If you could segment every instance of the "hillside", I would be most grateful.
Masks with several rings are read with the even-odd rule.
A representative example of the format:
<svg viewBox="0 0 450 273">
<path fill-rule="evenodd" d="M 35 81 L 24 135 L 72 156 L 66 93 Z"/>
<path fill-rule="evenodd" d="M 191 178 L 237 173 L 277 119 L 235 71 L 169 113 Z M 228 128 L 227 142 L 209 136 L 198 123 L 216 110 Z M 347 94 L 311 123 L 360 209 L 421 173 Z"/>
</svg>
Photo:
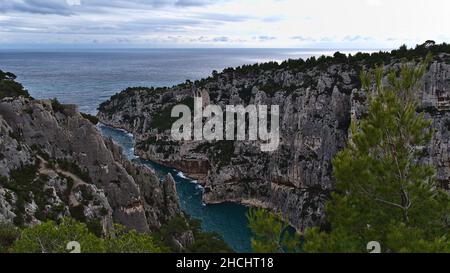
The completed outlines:
<svg viewBox="0 0 450 273">
<path fill-rule="evenodd" d="M 450 179 L 448 145 L 450 114 L 450 45 L 445 44 L 437 45 L 430 41 L 413 49 L 402 47 L 398 50 L 369 54 L 361 53 L 351 56 L 337 53 L 332 57 L 311 58 L 307 60 L 289 60 L 282 63 L 265 63 L 226 69 L 220 73 L 214 71 L 211 77 L 195 82 L 190 81 L 170 88 L 129 88 L 100 105 L 98 116 L 103 123 L 132 132 L 137 137 L 136 152 L 139 156 L 179 169 L 200 180 L 205 187 L 204 202 L 216 203 L 229 201 L 270 208 L 281 212 L 290 223 L 299 229 L 322 223 L 324 204 L 333 190 L 332 160 L 338 151 L 344 148 L 347 142 L 349 125 L 352 119 L 364 116 L 366 107 L 366 95 L 359 90 L 360 86 L 359 74 L 362 69 L 372 68 L 380 64 L 388 68 L 394 68 L 404 61 L 415 62 L 423 58 L 429 52 L 433 53 L 434 58 L 424 79 L 423 89 L 417 91 L 421 101 L 421 109 L 428 118 L 432 118 L 437 131 L 430 147 L 425 147 L 423 160 L 432 161 L 438 169 L 438 179 L 446 188 Z M 197 141 L 176 142 L 171 139 L 170 130 L 173 121 L 170 117 L 171 107 L 180 103 L 192 106 L 194 95 L 202 96 L 204 104 L 218 104 L 224 109 L 225 105 L 248 104 L 280 105 L 281 143 L 279 149 L 272 153 L 260 152 L 258 141 L 219 141 L 215 142 Z"/>
<path fill-rule="evenodd" d="M 0 101 L 0 223 L 10 222 L 19 227 L 32 226 L 50 220 L 58 221 L 65 217 L 70 217 L 87 224 L 91 231 L 99 236 L 109 234 L 116 223 L 141 232 L 157 231 L 174 219 L 185 218 L 180 206 L 173 178 L 169 175 L 163 182 L 148 168 L 131 162 L 123 156 L 121 149 L 110 139 L 104 139 L 95 125 L 95 119 L 79 112 L 76 105 L 62 105 L 56 100 L 33 100 L 19 83 L 15 82 L 15 75 L 1 72 L 0 93 L 3 97 Z M 182 247 L 192 243 L 192 236 L 187 229 L 183 239 L 178 243 Z"/>
</svg>

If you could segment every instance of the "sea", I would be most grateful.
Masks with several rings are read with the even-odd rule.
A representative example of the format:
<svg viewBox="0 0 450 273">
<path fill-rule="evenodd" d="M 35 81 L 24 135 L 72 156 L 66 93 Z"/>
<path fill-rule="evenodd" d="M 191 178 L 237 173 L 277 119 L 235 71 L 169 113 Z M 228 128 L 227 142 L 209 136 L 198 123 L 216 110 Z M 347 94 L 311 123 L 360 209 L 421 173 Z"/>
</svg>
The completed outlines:
<svg viewBox="0 0 450 273">
<path fill-rule="evenodd" d="M 113 95 L 128 87 L 144 86 L 149 87 L 172 86 L 190 80 L 194 81 L 211 75 L 213 70 L 220 71 L 228 67 L 271 61 L 279 62 L 289 59 L 307 58 L 312 56 L 331 55 L 338 50 L 302 49 L 69 49 L 46 49 L 32 50 L 0 49 L 0 70 L 12 72 L 35 99 L 56 98 L 63 103 L 77 104 L 82 112 L 96 114 L 98 105 Z M 137 158 L 134 154 L 134 137 L 130 133 L 99 124 L 99 129 L 103 135 L 111 137 L 122 146 L 128 157 L 154 169 L 161 178 L 170 172 L 174 177 L 183 210 L 192 217 L 201 220 L 203 231 L 219 233 L 236 252 L 251 252 L 251 232 L 248 227 L 246 215 L 248 208 L 239 204 L 229 203 L 213 205 L 205 205 L 202 201 L 203 188 L 196 181 L 187 177 L 180 171 L 162 166 L 150 161 Z M 346 53 L 353 52 L 341 50 Z"/>
</svg>

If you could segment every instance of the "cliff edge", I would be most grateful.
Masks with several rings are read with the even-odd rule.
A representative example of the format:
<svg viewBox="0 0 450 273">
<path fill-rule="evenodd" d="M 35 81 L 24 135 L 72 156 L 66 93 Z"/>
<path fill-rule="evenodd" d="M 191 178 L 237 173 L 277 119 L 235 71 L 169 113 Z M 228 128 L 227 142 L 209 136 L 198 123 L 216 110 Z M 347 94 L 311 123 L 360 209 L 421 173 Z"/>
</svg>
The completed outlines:
<svg viewBox="0 0 450 273">
<path fill-rule="evenodd" d="M 424 148 L 424 161 L 432 162 L 438 169 L 437 179 L 448 189 L 450 178 L 449 162 L 450 110 L 450 46 L 446 44 L 439 45 L 429 42 L 412 49 L 402 48 L 391 52 L 361 53 L 351 56 L 337 53 L 332 57 L 311 58 L 307 60 L 289 60 L 282 63 L 265 63 L 226 69 L 220 73 L 214 71 L 211 77 L 193 82 L 189 81 L 171 88 L 129 88 L 100 105 L 98 117 L 103 123 L 130 131 L 137 137 L 136 152 L 139 156 L 183 171 L 192 177 L 199 179 L 205 188 L 203 198 L 206 203 L 216 203 L 230 201 L 269 208 L 281 212 L 285 218 L 298 229 L 322 223 L 325 202 L 334 188 L 332 160 L 338 152 L 346 146 L 351 120 L 361 118 L 366 113 L 367 95 L 359 90 L 361 85 L 359 77 L 361 70 L 373 68 L 377 65 L 383 65 L 388 69 L 397 67 L 403 62 L 417 62 L 431 52 L 434 57 L 423 82 L 423 88 L 417 92 L 421 105 L 418 111 L 425 112 L 427 118 L 432 119 L 436 131 L 431 145 Z M 184 104 L 192 107 L 194 96 L 201 96 L 205 105 L 212 104 L 219 105 L 224 109 L 226 105 L 280 105 L 281 143 L 275 152 L 260 152 L 260 141 L 192 141 L 176 142 L 171 137 L 170 130 L 174 119 L 170 119 L 170 111 L 175 104 Z"/>
</svg>

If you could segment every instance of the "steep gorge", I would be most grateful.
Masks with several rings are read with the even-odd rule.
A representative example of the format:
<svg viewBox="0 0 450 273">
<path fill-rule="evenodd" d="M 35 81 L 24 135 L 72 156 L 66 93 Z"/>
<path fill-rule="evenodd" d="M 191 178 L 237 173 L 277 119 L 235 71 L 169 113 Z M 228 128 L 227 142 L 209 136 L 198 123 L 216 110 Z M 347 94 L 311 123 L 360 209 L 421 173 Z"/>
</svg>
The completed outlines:
<svg viewBox="0 0 450 273">
<path fill-rule="evenodd" d="M 220 73 L 214 72 L 209 78 L 193 82 L 189 81 L 171 88 L 130 88 L 114 96 L 100 106 L 98 116 L 103 123 L 132 132 L 137 137 L 136 152 L 138 156 L 181 170 L 199 180 L 205 187 L 203 198 L 206 203 L 217 203 L 229 201 L 256 206 L 266 207 L 281 212 L 292 225 L 300 229 L 309 226 L 323 223 L 324 205 L 333 189 L 332 160 L 338 151 L 345 147 L 348 139 L 348 130 L 352 119 L 357 119 L 365 116 L 367 95 L 360 90 L 359 74 L 362 69 L 371 68 L 380 63 L 387 68 L 396 68 L 402 61 L 417 62 L 429 52 L 433 52 L 434 58 L 424 79 L 423 88 L 417 92 L 420 103 L 420 111 L 433 120 L 433 125 L 436 130 L 431 144 L 424 148 L 423 162 L 430 162 L 438 168 L 437 179 L 448 189 L 450 178 L 449 160 L 450 112 L 450 49 L 448 45 L 429 45 L 425 44 L 410 50 L 401 49 L 386 53 L 360 54 L 349 56 L 337 53 L 332 57 L 313 58 L 306 60 L 290 60 L 281 64 L 273 63 L 260 64 L 227 69 Z M 280 105 L 281 140 L 279 148 L 273 152 L 260 152 L 260 141 L 190 141 L 178 142 L 171 140 L 170 129 L 173 121 L 170 117 L 171 108 L 178 103 L 192 106 L 194 96 L 201 96 L 205 105 L 210 104 L 220 105 L 224 109 L 226 105 Z"/>
</svg>

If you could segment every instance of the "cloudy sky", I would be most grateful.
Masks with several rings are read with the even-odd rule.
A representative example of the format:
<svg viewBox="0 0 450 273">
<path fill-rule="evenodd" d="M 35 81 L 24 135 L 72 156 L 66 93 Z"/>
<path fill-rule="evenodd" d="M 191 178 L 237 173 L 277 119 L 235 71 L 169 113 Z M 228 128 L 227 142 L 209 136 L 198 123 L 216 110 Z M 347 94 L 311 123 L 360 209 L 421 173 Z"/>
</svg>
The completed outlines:
<svg viewBox="0 0 450 273">
<path fill-rule="evenodd" d="M 450 42 L 450 0 L 263 0 L 0 0 L 0 47 L 183 47 L 296 47 L 385 48 L 396 47 L 404 43 L 411 45 L 430 39 L 440 42 Z"/>
</svg>

